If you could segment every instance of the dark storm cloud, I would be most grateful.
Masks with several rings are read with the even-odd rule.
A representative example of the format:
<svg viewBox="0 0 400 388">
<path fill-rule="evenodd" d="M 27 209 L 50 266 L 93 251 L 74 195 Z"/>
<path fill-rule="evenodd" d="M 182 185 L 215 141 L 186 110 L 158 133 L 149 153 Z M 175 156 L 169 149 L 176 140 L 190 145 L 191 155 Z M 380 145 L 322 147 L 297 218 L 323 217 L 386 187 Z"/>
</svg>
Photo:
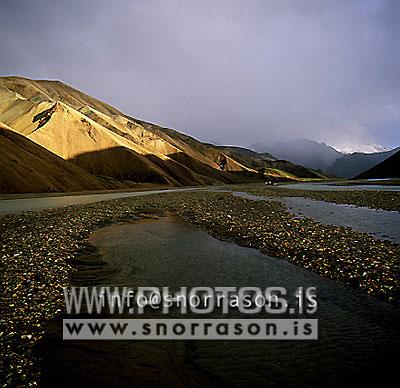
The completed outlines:
<svg viewBox="0 0 400 388">
<path fill-rule="evenodd" d="M 203 140 L 242 145 L 271 139 L 307 137 L 337 145 L 375 143 L 392 146 L 400 143 L 400 1 L 250 1 L 53 1 L 4 1 L 0 2 L 0 72 L 4 75 L 19 75 L 34 78 L 58 79 L 112 104 L 127 114 L 175 128 Z"/>
</svg>

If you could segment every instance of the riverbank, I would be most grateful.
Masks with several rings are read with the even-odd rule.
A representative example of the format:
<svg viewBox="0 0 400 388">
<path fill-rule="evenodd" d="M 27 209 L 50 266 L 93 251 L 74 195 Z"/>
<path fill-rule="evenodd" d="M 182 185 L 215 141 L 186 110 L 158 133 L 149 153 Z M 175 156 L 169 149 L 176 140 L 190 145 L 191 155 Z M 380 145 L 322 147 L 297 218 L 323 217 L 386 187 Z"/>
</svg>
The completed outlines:
<svg viewBox="0 0 400 388">
<path fill-rule="evenodd" d="M 270 197 L 303 197 L 321 201 L 352 205 L 374 209 L 379 209 L 391 211 L 400 211 L 400 192 L 396 191 L 372 190 L 361 190 L 357 189 L 351 190 L 345 190 L 319 191 L 318 189 L 308 190 L 302 190 L 279 185 L 271 187 L 256 184 L 254 185 L 246 185 L 234 186 L 234 189 L 247 192 L 254 195 Z"/>
<path fill-rule="evenodd" d="M 318 341 L 156 341 L 114 341 L 62 341 L 62 320 L 51 321 L 41 342 L 42 388 L 59 386 L 59 376 L 63 375 L 63 387 L 84 386 L 106 388 L 112 385 L 120 388 L 141 387 L 155 386 L 178 387 L 244 387 L 250 384 L 262 387 L 312 387 L 354 385 L 369 386 L 373 382 L 383 385 L 395 375 L 397 358 L 400 311 L 389 304 L 383 303 L 339 282 L 333 281 L 281 259 L 265 255 L 254 249 L 216 238 L 169 212 L 141 213 L 136 221 L 115 224 L 99 229 L 90 235 L 88 249 L 83 250 L 75 265 L 74 281 L 76 285 L 91 285 L 168 287 L 171 291 L 183 287 L 209 286 L 256 287 L 263 289 L 268 285 L 278 285 L 287 291 L 289 306 L 296 306 L 293 293 L 299 287 L 316 287 L 318 310 L 315 314 L 298 315 L 290 313 L 280 314 L 278 318 L 313 318 L 318 320 Z M 156 310 L 148 311 L 143 318 L 200 318 L 197 314 L 182 315 L 175 309 L 166 315 Z M 248 315 L 232 309 L 226 316 L 218 308 L 201 318 L 212 319 L 225 318 L 229 319 L 244 318 Z M 271 314 L 261 312 L 246 318 L 271 319 Z M 64 370 L 70 370 L 75 373 L 65 375 Z M 373 374 L 376 370 L 380 371 L 379 377 Z M 85 317 L 83 312 L 75 318 Z M 126 315 L 127 319 L 139 316 Z M 116 375 L 115 370 L 122 371 Z"/>
<path fill-rule="evenodd" d="M 218 238 L 228 239 L 242 245 L 255 248 L 268 255 L 281 258 L 330 278 L 344 282 L 382 300 L 394 303 L 398 302 L 399 285 L 395 277 L 400 259 L 399 245 L 386 241 L 380 241 L 364 233 L 358 233 L 348 228 L 320 224 L 308 218 L 297 218 L 287 212 L 281 203 L 270 201 L 253 201 L 223 193 L 186 193 L 170 201 L 169 209 L 190 222 L 201 226 Z"/>
<path fill-rule="evenodd" d="M 327 277 L 341 281 L 370 295 L 397 305 L 399 300 L 398 268 L 400 252 L 399 246 L 386 241 L 379 241 L 368 235 L 354 232 L 348 228 L 325 226 L 308 219 L 299 219 L 286 212 L 282 204 L 272 201 L 261 201 L 257 202 L 235 197 L 228 193 L 199 192 L 195 193 L 181 192 L 142 197 L 136 197 L 22 214 L 5 216 L 0 219 L 1 240 L 1 316 L 4 321 L 1 326 L 1 336 L 5 386 L 21 385 L 36 386 L 39 376 L 35 346 L 42 337 L 45 325 L 63 309 L 63 287 L 69 285 L 72 268 L 69 264 L 79 249 L 85 245 L 88 237 L 94 230 L 110 223 L 132 221 L 136 214 L 148 210 L 165 210 L 173 212 L 190 222 L 200 226 L 219 238 L 228 239 L 242 245 L 253 247 L 272 256 L 279 257 Z"/>
<path fill-rule="evenodd" d="M 68 192 L 55 192 L 33 193 L 13 193 L 15 194 L 0 193 L 0 200 L 24 199 L 39 198 L 64 197 L 67 196 L 95 195 L 102 194 L 125 193 L 141 191 L 146 190 L 164 190 L 176 188 L 176 187 L 164 184 L 140 183 L 135 184 L 133 182 L 131 187 L 123 189 L 99 190 L 90 191 Z"/>
</svg>

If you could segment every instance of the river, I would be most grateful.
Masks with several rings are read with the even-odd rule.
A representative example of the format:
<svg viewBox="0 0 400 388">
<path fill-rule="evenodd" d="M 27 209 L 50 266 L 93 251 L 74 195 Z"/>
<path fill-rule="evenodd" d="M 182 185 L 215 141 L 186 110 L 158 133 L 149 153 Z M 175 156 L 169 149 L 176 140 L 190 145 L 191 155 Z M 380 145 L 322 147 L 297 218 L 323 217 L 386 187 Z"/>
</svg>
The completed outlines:
<svg viewBox="0 0 400 388">
<path fill-rule="evenodd" d="M 171 288 L 202 286 L 250 286 L 263 288 L 273 286 L 285 287 L 290 294 L 296 287 L 316 287 L 319 306 L 317 314 L 311 317 L 319 319 L 319 339 L 315 341 L 106 341 L 62 341 L 59 321 L 51 323 L 43 349 L 43 386 L 49 387 L 59 383 L 62 375 L 63 386 L 129 387 L 134 386 L 250 386 L 277 387 L 310 387 L 378 384 L 382 386 L 396 376 L 399 351 L 399 309 L 364 295 L 340 283 L 321 277 L 314 273 L 279 259 L 262 254 L 256 250 L 213 238 L 205 232 L 172 215 L 162 216 L 109 226 L 94 232 L 89 241 L 95 248 L 91 252 L 97 263 L 90 272 L 90 256 L 85 265 L 78 264 L 75 279 L 77 285 L 140 286 L 167 286 Z M 99 257 L 106 263 L 104 268 L 99 270 Z M 266 318 L 265 314 L 258 314 L 257 318 Z M 172 313 L 172 317 L 179 318 L 179 313 Z M 221 317 L 217 311 L 211 317 Z M 156 312 L 151 317 L 156 317 L 161 315 Z M 234 313 L 229 318 L 239 317 Z"/>
</svg>

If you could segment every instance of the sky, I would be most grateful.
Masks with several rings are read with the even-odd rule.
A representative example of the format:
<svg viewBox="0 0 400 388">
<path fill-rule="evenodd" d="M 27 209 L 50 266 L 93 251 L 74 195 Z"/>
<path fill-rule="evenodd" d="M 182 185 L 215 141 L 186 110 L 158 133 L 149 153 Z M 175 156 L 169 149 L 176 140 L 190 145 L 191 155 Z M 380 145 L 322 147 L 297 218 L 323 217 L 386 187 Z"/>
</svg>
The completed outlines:
<svg viewBox="0 0 400 388">
<path fill-rule="evenodd" d="M 37 79 L 57 79 L 112 105 L 128 115 L 176 129 L 204 141 L 222 144 L 245 146 L 258 142 L 307 138 L 336 146 L 356 149 L 365 144 L 377 144 L 387 147 L 400 146 L 400 1 L 366 0 L 354 1 L 217 0 L 167 0 L 58 1 L 52 0 L 0 0 L 0 75 L 15 75 Z"/>
</svg>

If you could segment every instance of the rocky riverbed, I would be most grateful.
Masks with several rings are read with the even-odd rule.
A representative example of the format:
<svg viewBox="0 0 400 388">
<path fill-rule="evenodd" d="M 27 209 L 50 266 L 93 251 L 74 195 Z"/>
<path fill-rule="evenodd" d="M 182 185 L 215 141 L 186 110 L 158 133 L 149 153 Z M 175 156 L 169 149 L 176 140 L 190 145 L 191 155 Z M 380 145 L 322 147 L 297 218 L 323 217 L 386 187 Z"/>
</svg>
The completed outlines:
<svg viewBox="0 0 400 388">
<path fill-rule="evenodd" d="M 36 386 L 40 380 L 36 346 L 42 337 L 46 322 L 54 318 L 63 308 L 63 287 L 69 285 L 73 269 L 70 262 L 94 230 L 107 224 L 131 220 L 134 215 L 147 210 L 168 210 L 205 229 L 218 238 L 228 239 L 242 245 L 254 247 L 267 254 L 281 258 L 330 278 L 344 282 L 372 296 L 393 304 L 399 304 L 399 268 L 400 250 L 398 245 L 385 241 L 379 241 L 366 234 L 357 233 L 348 228 L 322 225 L 310 219 L 295 217 L 287 212 L 282 204 L 274 201 L 252 201 L 247 199 L 235 197 L 228 193 L 197 192 L 193 193 L 172 193 L 155 196 L 130 198 L 50 210 L 6 216 L 0 219 L 1 279 L 1 325 L 2 383 L 6 386 Z"/>
<path fill-rule="evenodd" d="M 255 195 L 271 197 L 304 197 L 322 201 L 359 206 L 363 207 L 393 211 L 400 211 L 400 192 L 396 191 L 372 190 L 334 190 L 330 191 L 326 190 L 302 190 L 278 185 L 273 187 L 260 184 L 246 185 L 236 186 L 238 190 L 247 192 Z"/>
</svg>

